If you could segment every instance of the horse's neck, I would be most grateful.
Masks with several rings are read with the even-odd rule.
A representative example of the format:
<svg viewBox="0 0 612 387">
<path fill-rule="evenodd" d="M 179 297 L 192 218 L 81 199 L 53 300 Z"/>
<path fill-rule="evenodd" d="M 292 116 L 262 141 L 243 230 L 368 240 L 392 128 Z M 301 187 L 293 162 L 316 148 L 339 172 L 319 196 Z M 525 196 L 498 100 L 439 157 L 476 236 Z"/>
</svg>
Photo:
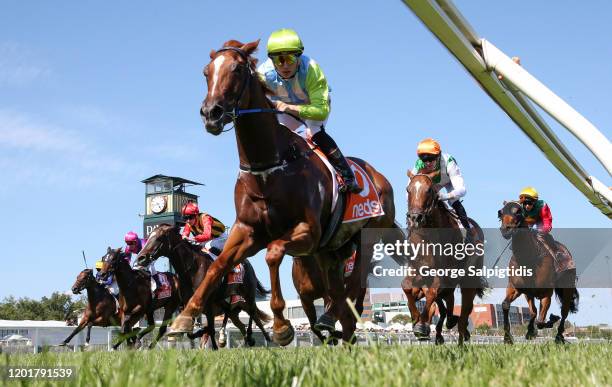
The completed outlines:
<svg viewBox="0 0 612 387">
<path fill-rule="evenodd" d="M 125 262 L 120 262 L 116 271 L 115 272 L 117 283 L 120 289 L 123 288 L 125 291 L 130 284 L 134 278 L 135 274 L 133 269 Z M 123 258 L 118 258 L 121 259 Z"/>
<path fill-rule="evenodd" d="M 87 296 L 89 305 L 93 308 L 93 306 L 100 297 L 98 295 L 99 289 L 99 285 L 96 283 L 89 285 L 86 288 L 87 292 Z"/>
<path fill-rule="evenodd" d="M 174 255 L 174 259 L 180 261 L 183 270 L 188 271 L 188 267 L 190 271 L 184 274 L 191 275 L 195 275 L 195 274 L 200 266 L 205 266 L 206 270 L 212 262 L 207 256 L 202 253 L 195 250 L 186 244 L 189 242 L 184 242 L 177 250 L 178 254 Z"/>
<path fill-rule="evenodd" d="M 533 235 L 529 232 L 527 228 L 519 228 L 512 237 L 512 249 L 518 263 L 531 264 L 538 261 L 536 260 L 538 249 L 537 243 Z"/>
<path fill-rule="evenodd" d="M 256 167 L 271 165 L 279 162 L 282 156 L 287 150 L 290 145 L 291 133 L 288 129 L 280 125 L 273 114 L 254 113 L 244 115 L 238 118 L 236 122 L 235 128 L 239 157 L 241 165 Z M 271 108 L 262 86 L 256 78 L 256 75 L 251 75 L 251 78 L 248 90 L 249 96 L 249 101 L 247 109 L 267 109 Z"/>
<path fill-rule="evenodd" d="M 441 205 L 436 202 L 431 212 L 431 217 L 428 223 L 431 227 L 440 228 L 454 228 L 453 226 L 452 217 L 450 213 L 447 209 L 441 207 Z"/>
</svg>

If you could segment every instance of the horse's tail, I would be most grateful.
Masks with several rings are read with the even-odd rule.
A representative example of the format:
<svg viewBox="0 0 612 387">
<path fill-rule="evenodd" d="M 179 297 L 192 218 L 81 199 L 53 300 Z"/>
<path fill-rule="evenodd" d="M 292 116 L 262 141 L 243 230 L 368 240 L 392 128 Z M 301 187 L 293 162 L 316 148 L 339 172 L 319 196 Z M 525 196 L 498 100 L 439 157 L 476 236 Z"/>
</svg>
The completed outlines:
<svg viewBox="0 0 612 387">
<path fill-rule="evenodd" d="M 563 284 L 567 285 L 574 281 L 575 284 L 575 272 L 572 270 L 564 271 L 560 278 L 557 280 L 557 284 Z M 578 290 L 574 286 L 573 290 L 572 297 L 570 301 L 569 310 L 572 313 L 577 313 L 578 309 L 580 296 Z M 562 306 L 563 303 L 563 291 L 568 287 L 555 287 L 555 294 L 558 301 Z"/>
<path fill-rule="evenodd" d="M 258 279 L 256 279 L 257 283 L 256 288 L 256 296 L 260 298 L 264 298 L 269 294 L 271 293 L 271 290 L 265 288 Z"/>
<path fill-rule="evenodd" d="M 266 298 L 269 293 L 270 295 L 271 291 L 267 289 L 263 286 L 263 285 L 259 280 L 251 264 L 248 260 L 248 259 L 244 261 L 245 268 L 248 273 L 249 271 L 255 282 L 255 297 L 258 298 Z"/>
<path fill-rule="evenodd" d="M 260 309 L 256 306 L 255 309 L 256 315 L 259 320 L 263 323 L 267 323 L 272 320 L 272 317 Z"/>
</svg>

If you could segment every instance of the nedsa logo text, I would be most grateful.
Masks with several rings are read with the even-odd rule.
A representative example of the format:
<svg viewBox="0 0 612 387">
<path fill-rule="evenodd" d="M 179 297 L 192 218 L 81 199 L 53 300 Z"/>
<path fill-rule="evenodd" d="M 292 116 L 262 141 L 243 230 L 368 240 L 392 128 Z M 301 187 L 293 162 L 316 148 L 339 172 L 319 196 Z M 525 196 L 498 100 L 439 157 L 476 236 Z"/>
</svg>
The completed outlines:
<svg viewBox="0 0 612 387">
<path fill-rule="evenodd" d="M 353 205 L 352 210 L 352 219 L 358 219 L 364 217 L 368 217 L 377 216 L 382 214 L 380 201 L 376 200 L 371 200 L 369 199 L 364 202 L 358 203 Z"/>
</svg>

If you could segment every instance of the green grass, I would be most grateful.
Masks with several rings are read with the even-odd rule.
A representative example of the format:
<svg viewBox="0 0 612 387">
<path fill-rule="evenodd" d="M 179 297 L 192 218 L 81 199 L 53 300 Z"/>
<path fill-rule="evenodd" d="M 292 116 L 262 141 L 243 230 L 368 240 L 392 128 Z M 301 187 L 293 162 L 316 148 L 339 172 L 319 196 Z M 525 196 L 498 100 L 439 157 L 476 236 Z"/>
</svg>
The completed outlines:
<svg viewBox="0 0 612 387">
<path fill-rule="evenodd" d="M 337 386 L 416 386 L 543 385 L 547 386 L 590 385 L 612 386 L 612 344 L 575 344 L 560 346 L 549 344 L 485 345 L 469 345 L 463 348 L 452 345 L 438 347 L 430 346 L 386 346 L 339 348 L 235 349 L 218 351 L 180 350 L 117 352 L 65 353 L 46 353 L 35 355 L 0 356 L 0 366 L 75 366 L 79 375 L 76 379 L 66 382 L 52 382 L 61 385 L 107 386 L 142 386 L 163 385 L 172 387 L 226 385 L 287 386 L 295 385 L 310 386 L 330 385 Z"/>
</svg>

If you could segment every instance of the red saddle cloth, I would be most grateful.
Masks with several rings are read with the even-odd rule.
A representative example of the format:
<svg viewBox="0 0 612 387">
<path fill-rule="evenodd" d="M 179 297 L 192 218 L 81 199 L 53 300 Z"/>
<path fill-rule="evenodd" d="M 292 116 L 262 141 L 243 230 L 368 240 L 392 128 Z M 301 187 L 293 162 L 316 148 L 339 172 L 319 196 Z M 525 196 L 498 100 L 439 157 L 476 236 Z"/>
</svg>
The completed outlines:
<svg viewBox="0 0 612 387">
<path fill-rule="evenodd" d="M 154 297 L 157 299 L 164 299 L 170 297 L 172 293 L 172 287 L 169 279 L 166 273 L 156 273 L 157 281 L 157 287 L 155 291 Z"/>
<path fill-rule="evenodd" d="M 238 264 L 227 276 L 227 285 L 238 285 L 244 283 L 244 267 L 242 264 Z M 230 304 L 235 304 L 242 301 L 245 301 L 243 297 L 238 294 L 234 294 L 230 296 Z"/>
</svg>

